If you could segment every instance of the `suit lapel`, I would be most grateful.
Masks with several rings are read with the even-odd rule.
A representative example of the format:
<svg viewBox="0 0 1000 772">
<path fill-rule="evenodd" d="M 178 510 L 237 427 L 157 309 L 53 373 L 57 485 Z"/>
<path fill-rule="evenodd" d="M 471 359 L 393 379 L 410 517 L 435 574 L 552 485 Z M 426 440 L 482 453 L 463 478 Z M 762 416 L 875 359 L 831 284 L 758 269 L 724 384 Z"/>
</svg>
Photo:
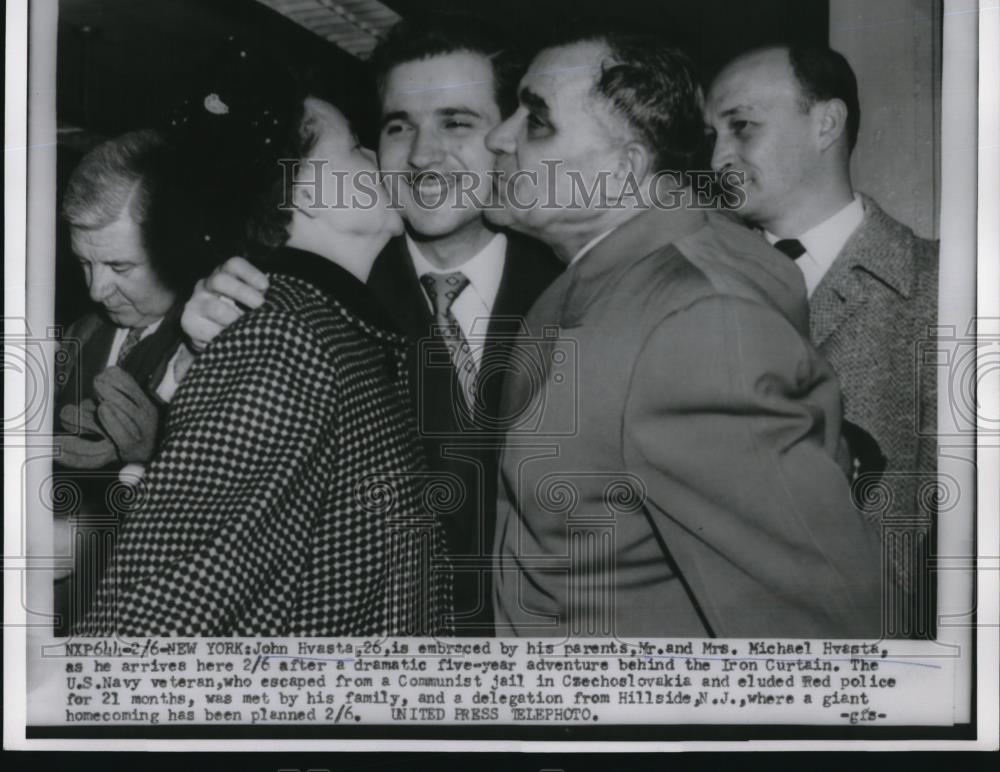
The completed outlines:
<svg viewBox="0 0 1000 772">
<path fill-rule="evenodd" d="M 912 234 L 889 218 L 873 200 L 862 195 L 865 211 L 864 220 L 848 240 L 810 299 L 810 315 L 811 335 L 814 345 L 821 347 L 850 319 L 868 303 L 878 286 L 883 285 L 905 297 L 910 295 L 912 287 Z"/>
<path fill-rule="evenodd" d="M 431 335 L 433 318 L 406 244 L 405 238 L 401 236 L 391 240 L 377 258 L 369 277 L 368 284 L 376 298 L 411 343 L 409 354 L 411 376 L 411 394 L 421 427 L 431 435 L 456 431 L 460 426 L 468 424 L 469 419 L 457 375 L 452 367 L 447 366 L 450 356 L 442 340 Z"/>
<path fill-rule="evenodd" d="M 502 276 L 487 329 L 487 336 L 480 365 L 480 377 L 485 376 L 477 408 L 490 416 L 496 416 L 503 379 L 501 375 L 506 368 L 513 339 L 524 330 L 524 316 L 540 294 L 560 272 L 562 267 L 550 251 L 538 243 L 515 234 L 509 234 Z M 427 340 L 433 320 L 403 237 L 397 237 L 389 242 L 374 264 L 368 283 L 378 300 L 389 313 L 398 327 L 413 341 Z M 451 394 L 458 395 L 457 376 L 452 376 Z M 435 390 L 444 386 L 440 380 L 435 380 Z"/>
<path fill-rule="evenodd" d="M 90 336 L 81 341 L 81 347 L 79 357 L 79 364 L 75 367 L 70 377 L 74 379 L 70 388 L 66 390 L 66 395 L 77 394 L 83 399 L 94 397 L 93 386 L 94 378 L 106 368 L 108 356 L 115 336 L 116 328 L 101 318 Z"/>
<path fill-rule="evenodd" d="M 866 305 L 870 297 L 870 287 L 855 270 L 855 263 L 850 260 L 838 260 L 817 288 L 810 303 L 811 336 L 816 347 L 821 347 L 835 332 L 842 325 Z"/>
<path fill-rule="evenodd" d="M 169 311 L 155 332 L 140 340 L 119 365 L 128 373 L 149 393 L 153 393 L 161 381 L 169 362 L 181 340 L 179 321 L 183 305 L 178 304 Z M 66 400 L 77 393 L 82 398 L 94 398 L 93 385 L 95 377 L 109 367 L 108 357 L 118 328 L 95 314 L 93 323 L 89 323 L 76 334 L 80 336 L 80 355 L 73 358 L 74 362 L 64 375 L 60 393 Z"/>
<path fill-rule="evenodd" d="M 154 393 L 163 378 L 167 366 L 181 340 L 180 318 L 184 305 L 178 304 L 173 307 L 163 319 L 156 331 L 139 341 L 120 365 L 142 386 L 150 393 Z"/>
<path fill-rule="evenodd" d="M 539 243 L 514 233 L 509 233 L 502 278 L 493 307 L 479 375 L 488 378 L 480 392 L 483 402 L 478 406 L 490 416 L 495 416 L 499 407 L 503 378 L 498 376 L 507 370 L 514 341 L 518 335 L 528 333 L 525 317 L 539 296 L 562 271 L 562 265 L 547 248 Z"/>
<path fill-rule="evenodd" d="M 391 240 L 377 258 L 367 283 L 375 296 L 400 330 L 411 339 L 419 340 L 427 336 L 432 322 L 431 314 L 406 246 L 405 238 L 401 236 Z"/>
<path fill-rule="evenodd" d="M 491 315 L 479 369 L 479 382 L 477 390 L 479 409 L 490 416 L 495 416 L 498 410 L 502 379 L 500 373 L 504 372 L 509 361 L 512 340 L 521 332 L 523 325 L 523 312 L 519 310 L 516 261 L 508 246 L 501 282 Z"/>
</svg>

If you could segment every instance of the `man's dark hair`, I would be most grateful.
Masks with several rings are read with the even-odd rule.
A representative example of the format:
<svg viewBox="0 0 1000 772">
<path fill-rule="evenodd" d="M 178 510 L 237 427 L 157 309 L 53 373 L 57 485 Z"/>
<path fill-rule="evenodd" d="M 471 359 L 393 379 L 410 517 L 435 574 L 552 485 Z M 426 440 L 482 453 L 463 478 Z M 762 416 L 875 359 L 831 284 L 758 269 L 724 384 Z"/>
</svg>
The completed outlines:
<svg viewBox="0 0 1000 772">
<path fill-rule="evenodd" d="M 656 36 L 634 31 L 618 23 L 606 29 L 587 24 L 574 27 L 546 42 L 546 49 L 588 42 L 604 43 L 610 51 L 610 60 L 603 63 L 594 87 L 595 93 L 608 101 L 627 121 L 652 154 L 652 172 L 689 172 L 701 161 L 706 142 L 702 112 L 702 95 L 695 67 L 687 55 Z"/>
<path fill-rule="evenodd" d="M 857 140 L 860 121 L 860 110 L 857 81 L 854 72 L 844 56 L 828 47 L 810 46 L 789 46 L 788 53 L 790 63 L 801 90 L 801 108 L 806 111 L 818 102 L 839 99 L 845 103 L 847 110 L 846 128 L 849 150 L 853 151 Z"/>
<path fill-rule="evenodd" d="M 371 57 L 379 98 L 383 98 L 386 81 L 391 71 L 401 64 L 453 53 L 466 52 L 482 55 L 492 63 L 495 95 L 502 116 L 506 118 L 517 108 L 516 88 L 524 69 L 524 60 L 509 42 L 496 32 L 496 24 L 488 24 L 477 19 L 452 15 L 434 14 L 421 19 L 404 20 L 396 24 L 374 50 Z"/>
</svg>

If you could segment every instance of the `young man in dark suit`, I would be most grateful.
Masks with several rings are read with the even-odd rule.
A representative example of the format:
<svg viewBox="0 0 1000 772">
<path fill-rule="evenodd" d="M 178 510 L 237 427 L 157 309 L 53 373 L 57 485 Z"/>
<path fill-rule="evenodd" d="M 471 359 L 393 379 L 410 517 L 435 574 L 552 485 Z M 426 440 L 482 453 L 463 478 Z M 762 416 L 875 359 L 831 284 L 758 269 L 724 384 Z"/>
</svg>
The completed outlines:
<svg viewBox="0 0 1000 772">
<path fill-rule="evenodd" d="M 929 336 L 937 317 L 938 245 L 917 237 L 908 227 L 888 216 L 873 199 L 853 190 L 849 161 L 858 136 L 860 112 L 856 77 L 844 56 L 827 48 L 776 47 L 752 51 L 730 62 L 715 79 L 707 96 L 706 119 L 714 134 L 713 167 L 746 174 L 746 202 L 739 213 L 802 271 L 809 296 L 811 337 L 841 379 L 845 418 L 872 435 L 886 461 L 882 478 L 866 475 L 858 482 L 879 493 L 861 497 L 881 504 L 878 512 L 886 553 L 886 591 L 894 596 L 885 632 L 889 636 L 925 636 L 933 633 L 933 589 L 925 562 L 929 554 L 936 483 L 936 387 L 933 368 L 919 366 L 918 345 Z"/>
<path fill-rule="evenodd" d="M 457 634 L 492 635 L 491 581 L 498 450 L 504 417 L 499 412 L 501 383 L 512 365 L 510 347 L 532 302 L 562 269 L 548 249 L 529 238 L 488 227 L 481 214 L 491 197 L 494 156 L 484 145 L 485 137 L 513 107 L 518 68 L 501 43 L 468 20 L 436 20 L 427 24 L 402 22 L 373 53 L 380 103 L 379 165 L 407 223 L 407 234 L 391 241 L 377 260 L 367 282 L 401 330 L 412 340 L 411 383 L 419 425 L 432 474 L 427 489 L 427 500 L 444 522 L 454 577 Z M 253 308 L 261 302 L 266 278 L 237 257 L 206 281 L 187 306 L 183 329 L 202 346 L 239 315 L 239 308 L 219 298 L 220 294 Z"/>
</svg>

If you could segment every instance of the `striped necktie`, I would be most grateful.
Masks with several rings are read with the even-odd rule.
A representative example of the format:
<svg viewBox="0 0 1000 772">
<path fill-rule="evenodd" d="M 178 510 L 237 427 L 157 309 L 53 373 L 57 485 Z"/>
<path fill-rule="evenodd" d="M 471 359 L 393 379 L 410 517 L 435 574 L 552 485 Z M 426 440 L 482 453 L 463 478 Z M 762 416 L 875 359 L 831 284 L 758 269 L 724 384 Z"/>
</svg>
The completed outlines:
<svg viewBox="0 0 1000 772">
<path fill-rule="evenodd" d="M 451 306 L 464 289 L 469 285 L 469 278 L 459 271 L 443 274 L 427 273 L 419 277 L 434 310 L 435 324 L 449 351 L 464 398 L 470 407 L 475 405 L 477 368 L 468 343 L 456 319 L 451 311 Z"/>
<path fill-rule="evenodd" d="M 146 328 L 131 328 L 125 338 L 118 352 L 116 360 L 116 364 L 121 366 L 128 355 L 140 340 L 143 332 Z"/>
</svg>

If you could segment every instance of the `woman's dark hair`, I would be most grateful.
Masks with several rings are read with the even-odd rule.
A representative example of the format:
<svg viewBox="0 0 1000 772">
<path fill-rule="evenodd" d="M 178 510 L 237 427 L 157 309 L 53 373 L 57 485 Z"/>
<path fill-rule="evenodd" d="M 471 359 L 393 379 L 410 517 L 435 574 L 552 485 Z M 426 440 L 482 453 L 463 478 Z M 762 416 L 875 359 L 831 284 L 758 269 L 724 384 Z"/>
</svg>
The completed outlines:
<svg viewBox="0 0 1000 772">
<path fill-rule="evenodd" d="M 305 100 L 308 96 L 324 97 L 324 87 L 312 73 L 231 41 L 218 58 L 203 86 L 176 110 L 167 129 L 181 159 L 172 174 L 187 195 L 163 208 L 164 220 L 160 232 L 178 248 L 199 252 L 205 265 L 218 265 L 232 255 L 242 255 L 262 265 L 272 253 L 287 242 L 291 218 L 292 184 L 297 164 L 311 152 L 317 137 L 306 119 Z"/>
<path fill-rule="evenodd" d="M 301 160 L 309 154 L 314 147 L 317 137 L 311 123 L 306 121 L 305 104 L 306 94 L 300 91 L 300 97 L 295 105 L 291 106 L 287 115 L 285 129 L 276 141 L 273 162 L 263 164 L 260 170 L 260 185 L 252 187 L 256 194 L 251 203 L 245 226 L 248 250 L 251 256 L 264 261 L 269 253 L 287 242 L 292 215 L 291 208 L 294 177 Z"/>
</svg>

